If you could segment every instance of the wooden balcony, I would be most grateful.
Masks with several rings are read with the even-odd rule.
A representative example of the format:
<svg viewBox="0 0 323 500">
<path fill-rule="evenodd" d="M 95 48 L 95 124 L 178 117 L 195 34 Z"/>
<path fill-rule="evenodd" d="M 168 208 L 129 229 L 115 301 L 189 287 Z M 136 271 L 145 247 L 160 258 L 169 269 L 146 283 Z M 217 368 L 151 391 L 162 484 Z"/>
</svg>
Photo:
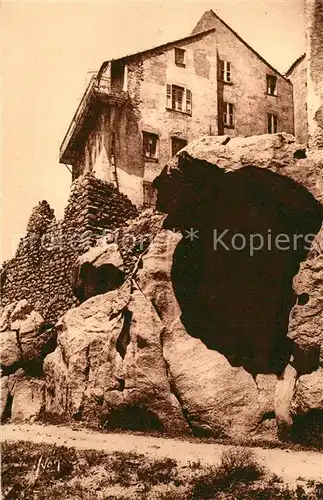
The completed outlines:
<svg viewBox="0 0 323 500">
<path fill-rule="evenodd" d="M 60 164 L 61 163 L 73 164 L 75 157 L 77 154 L 77 145 L 81 133 L 92 116 L 98 104 L 102 105 L 119 106 L 126 104 L 129 100 L 129 93 L 115 88 L 111 87 L 111 80 L 108 78 L 101 77 L 100 82 L 97 81 L 97 76 L 95 73 L 92 77 L 84 93 L 80 103 L 74 115 L 60 148 L 59 157 Z"/>
</svg>

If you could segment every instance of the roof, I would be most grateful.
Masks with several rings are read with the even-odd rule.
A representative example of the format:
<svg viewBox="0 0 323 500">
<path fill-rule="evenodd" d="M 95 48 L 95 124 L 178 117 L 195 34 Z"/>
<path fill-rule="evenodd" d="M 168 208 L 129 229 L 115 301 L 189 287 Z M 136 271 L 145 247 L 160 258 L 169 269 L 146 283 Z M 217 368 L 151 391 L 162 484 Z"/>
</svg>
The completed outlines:
<svg viewBox="0 0 323 500">
<path fill-rule="evenodd" d="M 99 70 L 98 75 L 98 81 L 104 70 L 110 61 L 118 61 L 125 60 L 154 51 L 157 51 L 166 48 L 175 44 L 181 43 L 195 39 L 208 34 L 215 31 L 215 27 L 200 31 L 202 32 L 192 34 L 183 38 L 177 39 L 163 44 L 158 46 L 151 47 L 142 51 L 141 51 L 123 56 L 116 59 L 106 60 L 108 61 L 103 62 Z"/>
<path fill-rule="evenodd" d="M 296 59 L 287 71 L 286 74 L 286 76 L 289 76 L 296 67 L 301 62 L 305 59 L 306 55 L 304 52 L 301 56 Z"/>
<path fill-rule="evenodd" d="M 291 84 L 291 82 L 282 74 L 270 64 L 254 49 L 232 28 L 217 14 L 211 9 L 205 13 L 203 14 L 209 14 L 213 16 L 217 19 L 233 34 L 251 51 L 265 64 L 276 73 L 284 79 L 289 83 Z M 195 30 L 198 25 L 198 23 L 195 28 Z"/>
</svg>

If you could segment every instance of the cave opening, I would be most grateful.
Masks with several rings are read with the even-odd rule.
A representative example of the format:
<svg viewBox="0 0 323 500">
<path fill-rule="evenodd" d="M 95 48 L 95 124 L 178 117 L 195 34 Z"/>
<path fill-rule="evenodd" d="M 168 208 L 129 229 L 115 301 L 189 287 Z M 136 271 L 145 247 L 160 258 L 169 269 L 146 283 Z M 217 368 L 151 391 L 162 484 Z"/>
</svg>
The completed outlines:
<svg viewBox="0 0 323 500">
<path fill-rule="evenodd" d="M 135 431 L 145 431 L 149 429 L 154 431 L 163 432 L 163 426 L 157 415 L 147 408 L 137 405 L 120 406 L 112 410 L 107 419 L 105 416 L 103 424 L 105 428 L 117 430 L 118 429 L 125 429 Z"/>
<path fill-rule="evenodd" d="M 308 190 L 291 179 L 258 167 L 249 166 L 228 173 L 204 161 L 190 160 L 184 184 L 174 198 L 175 202 L 170 202 L 171 190 L 167 194 L 161 188 L 160 207 L 169 213 L 164 227 L 179 227 L 183 235 L 174 252 L 171 277 L 174 291 L 182 311 L 182 321 L 188 333 L 201 340 L 209 348 L 221 352 L 235 366 L 242 366 L 254 375 L 258 373 L 280 373 L 288 363 L 293 349 L 292 341 L 287 338 L 290 311 L 295 304 L 304 305 L 311 299 L 305 293 L 297 298 L 293 289 L 293 278 L 298 272 L 300 263 L 306 258 L 314 237 L 320 229 L 322 221 L 322 207 Z M 193 237 L 190 229 L 197 230 L 197 237 Z"/>
<path fill-rule="evenodd" d="M 124 272 L 112 264 L 110 262 L 97 267 L 90 262 L 85 262 L 80 267 L 78 275 L 72 284 L 72 290 L 77 299 L 82 303 L 92 297 L 97 295 L 106 293 L 119 287 L 124 282 Z"/>
<path fill-rule="evenodd" d="M 294 416 L 293 421 L 293 425 L 291 431 L 291 437 L 293 442 L 300 444 L 304 446 L 314 446 L 318 448 L 318 449 L 322 449 L 323 445 L 323 435 L 322 431 L 323 425 L 323 410 L 317 409 L 310 409 L 307 413 L 299 415 Z"/>
</svg>

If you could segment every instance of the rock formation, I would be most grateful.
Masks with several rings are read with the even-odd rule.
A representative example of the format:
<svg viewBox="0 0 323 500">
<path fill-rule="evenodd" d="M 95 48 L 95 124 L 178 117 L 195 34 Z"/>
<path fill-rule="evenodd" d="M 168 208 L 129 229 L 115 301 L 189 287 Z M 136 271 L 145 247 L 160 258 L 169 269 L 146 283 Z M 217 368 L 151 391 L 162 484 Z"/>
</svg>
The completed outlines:
<svg viewBox="0 0 323 500">
<path fill-rule="evenodd" d="M 146 212 L 117 230 L 112 241 L 104 239 L 77 260 L 73 274 L 73 289 L 82 303 L 66 312 L 60 319 L 51 334 L 41 323 L 42 318 L 25 303 L 19 306 L 25 312 L 16 318 L 14 303 L 3 310 L 3 370 L 4 418 L 35 418 L 40 415 L 61 420 L 78 420 L 102 428 L 152 429 L 167 433 L 190 433 L 238 440 L 258 438 L 299 439 L 310 433 L 309 421 L 323 433 L 322 376 L 323 358 L 321 269 L 323 265 L 319 248 L 322 217 L 322 193 L 321 164 L 311 158 L 299 158 L 300 147 L 290 135 L 279 134 L 247 138 L 208 137 L 190 144 L 176 156 L 156 180 L 159 213 Z M 227 228 L 229 237 L 223 240 L 232 247 L 232 237 L 239 232 L 248 241 L 247 250 L 240 248 L 215 248 L 214 230 L 222 231 Z M 291 240 L 297 235 L 295 247 L 286 249 L 268 248 L 268 230 L 273 242 L 281 233 Z M 40 359 L 39 371 L 33 374 L 25 356 Z M 250 238 L 258 233 L 257 241 Z"/>
<path fill-rule="evenodd" d="M 157 208 L 168 214 L 163 226 L 180 229 L 184 237 L 175 249 L 172 273 L 174 290 L 182 311 L 182 320 L 188 333 L 202 340 L 208 347 L 224 353 L 233 364 L 241 364 L 253 373 L 264 372 L 282 372 L 294 349 L 290 340 L 295 333 L 292 329 L 287 339 L 289 315 L 296 298 L 292 281 L 309 250 L 311 241 L 320 230 L 323 214 L 321 204 L 310 192 L 317 194 L 317 184 L 313 174 L 317 167 L 294 157 L 298 147 L 291 136 L 278 134 L 274 136 L 261 136 L 244 139 L 212 137 L 194 141 L 169 164 L 155 181 L 158 192 Z M 320 345 L 321 335 L 318 328 L 319 339 L 312 339 L 314 346 Z M 196 238 L 187 237 L 192 229 L 196 232 Z M 304 168 L 308 168 L 308 176 L 303 178 Z"/>
</svg>

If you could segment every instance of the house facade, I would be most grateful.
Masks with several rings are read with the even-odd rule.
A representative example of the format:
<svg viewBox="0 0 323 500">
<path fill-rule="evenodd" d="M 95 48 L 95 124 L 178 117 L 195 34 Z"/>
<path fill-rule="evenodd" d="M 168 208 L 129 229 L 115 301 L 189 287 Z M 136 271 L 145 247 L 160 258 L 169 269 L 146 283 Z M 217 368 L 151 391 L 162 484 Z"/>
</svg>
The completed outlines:
<svg viewBox="0 0 323 500">
<path fill-rule="evenodd" d="M 139 207 L 154 205 L 154 192 L 151 184 L 168 160 L 190 141 L 204 135 L 217 135 L 246 136 L 279 132 L 294 133 L 293 102 L 293 90 L 291 82 L 273 68 L 212 11 L 208 11 L 202 17 L 190 36 L 135 54 L 103 63 L 97 75 L 93 76 L 86 90 L 65 137 L 60 150 L 60 162 L 71 165 L 73 180 L 90 169 L 98 177 L 113 183 Z"/>
<path fill-rule="evenodd" d="M 294 118 L 295 136 L 298 141 L 303 144 L 307 144 L 309 136 L 308 125 L 307 93 L 307 79 L 306 56 L 304 53 L 292 65 L 287 72 L 286 75 L 293 84 L 294 110 Z"/>
</svg>

